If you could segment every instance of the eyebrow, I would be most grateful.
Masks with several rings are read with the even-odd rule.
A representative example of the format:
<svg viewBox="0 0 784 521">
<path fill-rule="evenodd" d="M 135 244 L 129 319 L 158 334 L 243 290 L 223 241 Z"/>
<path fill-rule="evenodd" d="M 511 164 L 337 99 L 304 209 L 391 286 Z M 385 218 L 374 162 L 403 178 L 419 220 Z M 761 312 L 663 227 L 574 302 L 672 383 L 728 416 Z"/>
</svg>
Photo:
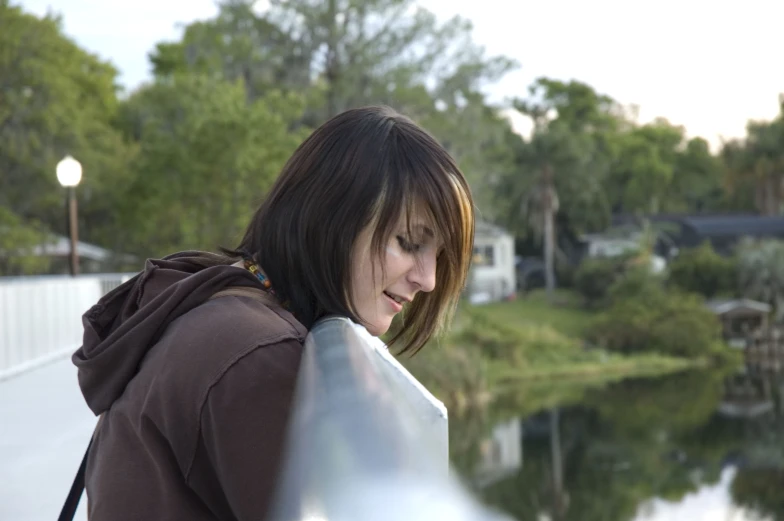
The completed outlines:
<svg viewBox="0 0 784 521">
<path fill-rule="evenodd" d="M 416 224 L 411 228 L 414 229 L 420 230 L 422 231 L 427 235 L 432 238 L 435 238 L 435 234 L 433 230 L 429 227 L 423 224 Z"/>
</svg>

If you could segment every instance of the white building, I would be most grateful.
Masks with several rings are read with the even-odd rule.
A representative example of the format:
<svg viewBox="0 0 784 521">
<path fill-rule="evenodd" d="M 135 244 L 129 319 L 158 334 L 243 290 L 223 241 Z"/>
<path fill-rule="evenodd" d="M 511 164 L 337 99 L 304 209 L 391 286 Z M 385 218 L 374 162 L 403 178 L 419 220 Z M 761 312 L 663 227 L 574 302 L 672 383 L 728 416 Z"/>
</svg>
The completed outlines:
<svg viewBox="0 0 784 521">
<path fill-rule="evenodd" d="M 641 245 L 642 235 L 640 232 L 633 232 L 623 236 L 603 234 L 583 234 L 580 239 L 586 246 L 586 255 L 591 258 L 612 257 L 618 256 L 638 251 Z M 653 273 L 662 273 L 666 268 L 667 264 L 667 260 L 659 255 L 653 254 L 651 257 L 651 269 Z"/>
<path fill-rule="evenodd" d="M 474 482 L 482 488 L 502 480 L 517 473 L 523 465 L 523 435 L 522 424 L 520 418 L 515 418 L 506 422 L 499 424 L 494 427 L 491 435 L 480 442 L 479 449 L 479 460 L 475 470 Z"/>
<path fill-rule="evenodd" d="M 515 257 L 513 236 L 500 227 L 481 221 L 477 221 L 476 226 L 474 244 L 474 254 L 470 288 L 470 297 L 472 302 L 477 303 L 496 301 L 501 300 L 513 294 L 516 289 L 516 277 L 514 261 Z"/>
</svg>

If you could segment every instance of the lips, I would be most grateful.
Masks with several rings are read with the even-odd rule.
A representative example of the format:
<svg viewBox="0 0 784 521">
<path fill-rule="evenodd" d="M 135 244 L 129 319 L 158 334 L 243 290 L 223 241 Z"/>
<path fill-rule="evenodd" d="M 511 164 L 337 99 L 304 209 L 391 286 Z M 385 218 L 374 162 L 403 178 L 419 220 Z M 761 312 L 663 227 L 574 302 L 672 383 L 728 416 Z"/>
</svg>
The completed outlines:
<svg viewBox="0 0 784 521">
<path fill-rule="evenodd" d="M 385 291 L 384 293 L 386 296 L 400 304 L 407 302 L 407 299 L 404 298 Z"/>
<path fill-rule="evenodd" d="M 403 302 L 406 301 L 401 298 L 391 294 L 384 292 L 384 294 L 390 304 L 390 306 L 394 309 L 395 313 L 402 311 L 403 307 Z"/>
</svg>

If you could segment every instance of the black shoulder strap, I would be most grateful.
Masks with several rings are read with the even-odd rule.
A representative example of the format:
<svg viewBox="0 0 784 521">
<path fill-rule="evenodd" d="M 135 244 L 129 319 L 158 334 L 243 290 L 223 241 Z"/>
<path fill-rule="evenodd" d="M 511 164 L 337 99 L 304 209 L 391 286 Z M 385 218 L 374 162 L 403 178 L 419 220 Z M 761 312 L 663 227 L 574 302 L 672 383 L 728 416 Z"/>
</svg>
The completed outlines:
<svg viewBox="0 0 784 521">
<path fill-rule="evenodd" d="M 94 436 L 93 434 L 84 455 L 68 495 L 62 509 L 57 521 L 71 521 L 73 520 L 85 487 L 85 474 L 87 461 Z"/>
</svg>

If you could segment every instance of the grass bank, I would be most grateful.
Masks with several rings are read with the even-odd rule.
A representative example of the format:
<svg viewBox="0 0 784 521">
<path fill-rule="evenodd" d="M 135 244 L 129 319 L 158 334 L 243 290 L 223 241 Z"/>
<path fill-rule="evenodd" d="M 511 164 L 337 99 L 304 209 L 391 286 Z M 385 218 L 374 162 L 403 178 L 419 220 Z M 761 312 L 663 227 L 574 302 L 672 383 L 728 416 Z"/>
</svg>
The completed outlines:
<svg viewBox="0 0 784 521">
<path fill-rule="evenodd" d="M 580 297 L 571 292 L 560 290 L 554 294 L 553 303 L 549 302 L 544 292 L 537 291 L 513 301 L 488 304 L 479 308 L 491 316 L 494 320 L 516 328 L 522 328 L 533 326 L 546 325 L 561 333 L 576 337 L 580 337 L 594 317 L 593 313 L 580 306 Z"/>
<path fill-rule="evenodd" d="M 657 354 L 624 355 L 587 347 L 581 336 L 594 318 L 594 314 L 579 305 L 579 299 L 569 292 L 558 292 L 551 303 L 542 292 L 512 301 L 478 306 L 462 305 L 452 331 L 444 338 L 425 349 L 417 356 L 403 361 L 417 378 L 449 406 L 461 407 L 477 403 L 482 404 L 517 386 L 548 382 L 615 380 L 629 377 L 656 376 L 706 366 L 709 361 L 683 359 Z"/>
</svg>

